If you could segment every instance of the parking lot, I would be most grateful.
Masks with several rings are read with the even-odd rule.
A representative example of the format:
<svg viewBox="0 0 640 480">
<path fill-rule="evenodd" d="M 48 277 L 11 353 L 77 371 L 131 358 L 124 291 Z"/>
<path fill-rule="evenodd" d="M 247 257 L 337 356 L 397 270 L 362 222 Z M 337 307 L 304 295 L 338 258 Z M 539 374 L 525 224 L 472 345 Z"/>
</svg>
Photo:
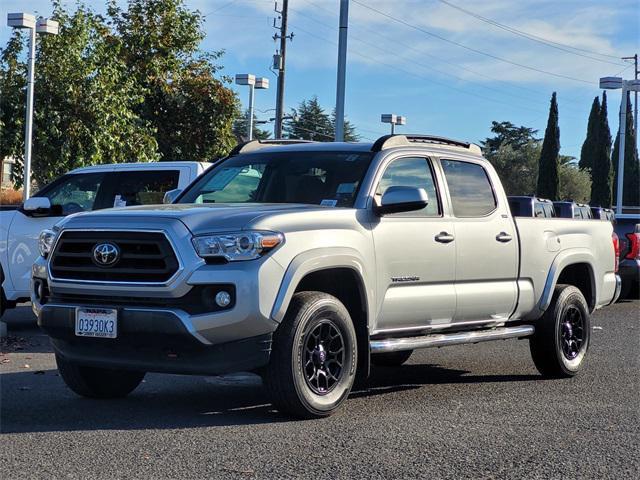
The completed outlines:
<svg viewBox="0 0 640 480">
<path fill-rule="evenodd" d="M 375 368 L 368 388 L 353 392 L 345 408 L 333 417 L 318 421 L 291 421 L 271 409 L 258 377 L 248 374 L 219 377 L 190 377 L 150 374 L 142 385 L 127 399 L 115 401 L 93 401 L 80 398 L 67 390 L 57 373 L 48 340 L 37 330 L 27 307 L 6 314 L 10 337 L 3 344 L 0 360 L 2 444 L 0 462 L 3 478 L 37 478 L 56 477 L 85 478 L 156 477 L 289 478 L 293 477 L 334 478 L 634 478 L 640 470 L 640 303 L 627 301 L 599 312 L 592 317 L 593 335 L 588 365 L 578 378 L 542 381 L 533 366 L 526 341 L 510 341 L 419 351 L 401 368 Z"/>
</svg>

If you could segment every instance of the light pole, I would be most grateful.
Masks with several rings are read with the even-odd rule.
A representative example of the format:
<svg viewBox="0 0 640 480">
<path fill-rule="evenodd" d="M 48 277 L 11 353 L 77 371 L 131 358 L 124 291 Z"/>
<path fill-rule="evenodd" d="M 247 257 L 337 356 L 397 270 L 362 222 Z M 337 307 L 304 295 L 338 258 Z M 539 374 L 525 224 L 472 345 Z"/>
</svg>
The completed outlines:
<svg viewBox="0 0 640 480">
<path fill-rule="evenodd" d="M 340 142 L 344 141 L 344 114 L 345 94 L 346 72 L 347 48 L 348 14 L 349 4 L 349 0 L 340 0 L 339 33 L 338 55 L 337 76 L 336 104 L 335 141 Z"/>
<path fill-rule="evenodd" d="M 387 123 L 391 124 L 391 135 L 395 134 L 395 125 L 406 125 L 406 117 L 394 114 L 381 114 L 381 123 Z"/>
<path fill-rule="evenodd" d="M 254 105 L 254 89 L 269 89 L 269 78 L 261 77 L 256 78 L 254 74 L 236 74 L 235 80 L 235 84 L 249 86 L 249 96 L 247 137 L 250 142 L 253 138 L 253 127 Z"/>
<path fill-rule="evenodd" d="M 24 29 L 28 29 L 29 31 L 27 74 L 27 97 L 25 131 L 25 148 L 23 168 L 24 179 L 23 182 L 23 200 L 27 200 L 30 196 L 31 170 L 31 159 L 32 153 L 31 149 L 32 137 L 33 108 L 34 88 L 35 53 L 36 33 L 49 34 L 58 34 L 59 25 L 57 21 L 47 19 L 40 17 L 37 22 L 34 15 L 26 13 L 9 13 L 7 19 L 7 23 L 9 27 Z"/>
<path fill-rule="evenodd" d="M 640 80 L 624 80 L 619 77 L 601 77 L 599 83 L 601 89 L 622 89 L 622 95 L 619 116 L 620 121 L 619 132 L 619 146 L 617 186 L 616 211 L 616 215 L 622 215 L 623 191 L 625 146 L 626 128 L 627 94 L 630 91 L 640 91 Z"/>
</svg>

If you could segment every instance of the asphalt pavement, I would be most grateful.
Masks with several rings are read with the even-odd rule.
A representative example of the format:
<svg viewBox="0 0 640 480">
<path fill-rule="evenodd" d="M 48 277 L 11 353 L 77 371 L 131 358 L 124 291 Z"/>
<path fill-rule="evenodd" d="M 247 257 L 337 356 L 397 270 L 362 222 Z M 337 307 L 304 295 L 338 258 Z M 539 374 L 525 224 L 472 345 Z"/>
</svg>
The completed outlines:
<svg viewBox="0 0 640 480">
<path fill-rule="evenodd" d="M 327 420 L 293 421 L 274 411 L 257 377 L 247 373 L 214 378 L 151 374 L 129 398 L 113 401 L 86 400 L 68 390 L 58 375 L 47 337 L 37 330 L 27 308 L 5 314 L 10 336 L 2 345 L 0 360 L 0 471 L 3 479 L 21 478 L 302 478 L 325 479 L 348 478 L 538 478 L 543 479 L 640 478 L 640 301 L 626 302 L 597 312 L 592 319 L 592 343 L 586 368 L 574 379 L 542 380 L 533 366 L 526 341 L 515 340 L 417 351 L 404 367 L 374 369 L 368 388 L 354 392 L 341 411 Z"/>
</svg>

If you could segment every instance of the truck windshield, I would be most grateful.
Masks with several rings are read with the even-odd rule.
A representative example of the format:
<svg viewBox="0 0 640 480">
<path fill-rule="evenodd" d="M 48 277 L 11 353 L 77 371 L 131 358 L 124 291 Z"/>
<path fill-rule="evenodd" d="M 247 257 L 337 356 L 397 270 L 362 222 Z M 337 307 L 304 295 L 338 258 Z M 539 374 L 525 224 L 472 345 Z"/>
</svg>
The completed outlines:
<svg viewBox="0 0 640 480">
<path fill-rule="evenodd" d="M 338 207 L 352 207 L 363 178 L 372 158 L 372 153 L 334 152 L 300 152 L 258 153 L 234 156 L 214 167 L 188 188 L 177 203 L 294 203 L 311 204 Z"/>
</svg>

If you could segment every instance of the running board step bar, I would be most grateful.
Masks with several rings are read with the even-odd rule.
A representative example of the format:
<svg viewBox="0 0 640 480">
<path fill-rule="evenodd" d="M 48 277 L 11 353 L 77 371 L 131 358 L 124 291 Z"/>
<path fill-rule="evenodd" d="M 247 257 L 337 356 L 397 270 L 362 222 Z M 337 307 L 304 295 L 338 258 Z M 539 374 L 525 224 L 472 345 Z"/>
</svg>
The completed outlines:
<svg viewBox="0 0 640 480">
<path fill-rule="evenodd" d="M 475 343 L 513 338 L 523 338 L 533 335 L 535 330 L 533 325 L 524 325 L 513 327 L 504 327 L 487 330 L 462 332 L 445 334 L 436 334 L 414 337 L 392 338 L 370 341 L 370 349 L 371 353 L 377 353 L 401 351 L 433 347 L 438 347 L 462 344 Z"/>
</svg>

